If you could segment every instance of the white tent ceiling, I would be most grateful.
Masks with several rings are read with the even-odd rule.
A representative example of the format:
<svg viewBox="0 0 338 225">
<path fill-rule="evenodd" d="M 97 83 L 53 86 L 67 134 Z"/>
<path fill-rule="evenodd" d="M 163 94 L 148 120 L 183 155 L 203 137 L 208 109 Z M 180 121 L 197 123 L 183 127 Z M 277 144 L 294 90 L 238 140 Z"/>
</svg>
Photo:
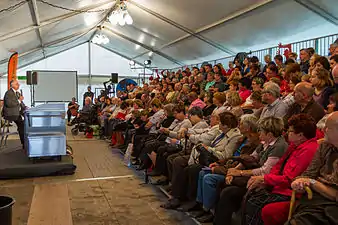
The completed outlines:
<svg viewBox="0 0 338 225">
<path fill-rule="evenodd" d="M 135 22 L 130 26 L 114 26 L 107 21 L 107 17 L 110 13 L 116 2 L 111 0 L 0 0 L 0 7 L 0 75 L 6 73 L 8 59 L 12 52 L 16 50 L 19 54 L 19 67 L 23 67 L 89 41 L 97 31 L 97 25 L 104 25 L 103 33 L 109 37 L 110 43 L 102 47 L 128 59 L 142 62 L 149 58 L 149 53 L 153 52 L 152 57 L 153 65 L 162 68 L 170 68 L 233 55 L 240 51 L 256 50 L 262 48 L 274 46 L 280 42 L 287 43 L 337 33 L 338 19 L 338 11 L 337 0 L 209 0 L 130 0 L 126 1 L 129 13 Z M 96 22 L 90 25 L 85 24 L 85 19 L 89 14 L 96 18 Z M 11 10 L 1 11 L 11 6 L 16 6 Z"/>
</svg>

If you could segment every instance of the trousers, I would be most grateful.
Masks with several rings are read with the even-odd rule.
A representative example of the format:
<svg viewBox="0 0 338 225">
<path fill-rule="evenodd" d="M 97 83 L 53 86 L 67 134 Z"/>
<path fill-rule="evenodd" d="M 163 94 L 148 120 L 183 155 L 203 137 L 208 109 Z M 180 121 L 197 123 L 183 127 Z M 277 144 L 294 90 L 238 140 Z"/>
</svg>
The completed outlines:
<svg viewBox="0 0 338 225">
<path fill-rule="evenodd" d="M 189 155 L 185 155 L 181 156 L 176 156 L 174 160 L 173 159 L 172 170 L 172 176 L 171 180 L 172 188 L 172 196 L 179 199 L 186 197 L 187 185 L 188 178 L 187 180 L 187 175 L 184 170 L 188 165 Z M 178 154 L 173 154 L 176 155 Z"/>
<path fill-rule="evenodd" d="M 224 184 L 225 180 L 225 176 L 223 175 L 215 174 L 211 174 L 209 170 L 201 170 L 199 173 L 197 195 L 196 201 L 203 204 L 203 207 L 207 210 L 214 208 L 218 198 L 218 190 L 217 192 L 218 183 L 223 182 Z"/>
<path fill-rule="evenodd" d="M 243 187 L 240 187 L 232 185 L 228 185 L 222 190 L 219 201 L 215 209 L 214 225 L 230 225 L 231 223 L 232 218 L 232 214 L 240 209 L 243 198 L 245 196 L 247 189 Z"/>
</svg>

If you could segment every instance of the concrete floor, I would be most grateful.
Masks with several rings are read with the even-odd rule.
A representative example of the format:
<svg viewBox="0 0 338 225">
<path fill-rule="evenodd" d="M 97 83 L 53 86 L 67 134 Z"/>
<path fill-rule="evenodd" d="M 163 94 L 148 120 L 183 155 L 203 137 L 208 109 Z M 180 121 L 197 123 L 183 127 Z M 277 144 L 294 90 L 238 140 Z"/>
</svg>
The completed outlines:
<svg viewBox="0 0 338 225">
<path fill-rule="evenodd" d="M 195 223 L 184 214 L 179 212 L 163 210 L 160 206 L 166 199 L 163 194 L 151 185 L 141 185 L 142 179 L 135 174 L 133 170 L 126 167 L 121 160 L 121 155 L 115 150 L 111 150 L 106 142 L 93 139 L 86 139 L 80 135 L 75 137 L 68 135 L 68 143 L 73 147 L 74 153 L 74 162 L 77 166 L 76 173 L 71 176 L 49 177 L 34 178 L 17 180 L 0 180 L 0 195 L 9 195 L 14 197 L 16 202 L 13 208 L 13 225 L 118 225 L 144 225 L 151 225 L 164 224 L 168 225 L 181 224 L 188 225 Z"/>
</svg>

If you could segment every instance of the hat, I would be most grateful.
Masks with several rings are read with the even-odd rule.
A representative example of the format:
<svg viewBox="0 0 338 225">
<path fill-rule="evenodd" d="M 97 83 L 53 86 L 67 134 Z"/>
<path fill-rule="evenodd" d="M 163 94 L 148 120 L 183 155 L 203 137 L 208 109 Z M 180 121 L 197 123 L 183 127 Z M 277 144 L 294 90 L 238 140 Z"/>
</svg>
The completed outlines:
<svg viewBox="0 0 338 225">
<path fill-rule="evenodd" d="M 86 87 L 89 88 L 91 88 L 91 86 Z"/>
</svg>

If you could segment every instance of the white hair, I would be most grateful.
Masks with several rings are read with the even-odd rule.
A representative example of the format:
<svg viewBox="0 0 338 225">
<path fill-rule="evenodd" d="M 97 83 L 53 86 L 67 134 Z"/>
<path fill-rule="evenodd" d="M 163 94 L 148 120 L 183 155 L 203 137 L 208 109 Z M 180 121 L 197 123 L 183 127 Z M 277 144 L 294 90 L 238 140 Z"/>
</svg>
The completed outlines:
<svg viewBox="0 0 338 225">
<path fill-rule="evenodd" d="M 279 85 L 271 81 L 270 81 L 264 84 L 264 86 L 263 93 L 264 91 L 269 93 L 275 97 L 275 98 L 279 98 L 280 96 L 280 89 Z"/>
<path fill-rule="evenodd" d="M 258 118 L 252 114 L 246 114 L 242 115 L 240 119 L 240 123 L 241 123 L 248 128 L 253 132 L 258 132 Z"/>
</svg>

